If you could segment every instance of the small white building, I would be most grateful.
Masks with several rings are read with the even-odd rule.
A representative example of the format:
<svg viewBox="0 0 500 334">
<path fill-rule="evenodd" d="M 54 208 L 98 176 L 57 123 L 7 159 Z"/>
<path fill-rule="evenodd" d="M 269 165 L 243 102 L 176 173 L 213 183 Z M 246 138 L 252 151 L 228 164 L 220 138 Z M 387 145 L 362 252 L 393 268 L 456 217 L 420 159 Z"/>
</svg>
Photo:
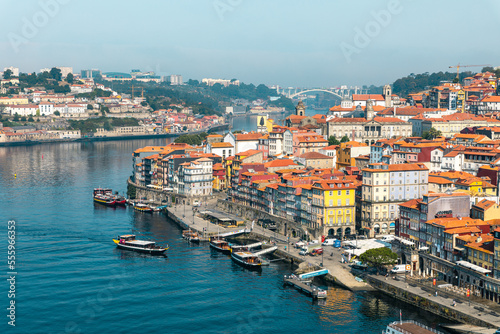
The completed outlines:
<svg viewBox="0 0 500 334">
<path fill-rule="evenodd" d="M 18 105 L 11 105 L 6 108 L 6 111 L 13 117 L 16 113 L 20 116 L 36 116 L 36 113 L 38 109 L 38 105 L 34 104 L 22 104 Z"/>
</svg>

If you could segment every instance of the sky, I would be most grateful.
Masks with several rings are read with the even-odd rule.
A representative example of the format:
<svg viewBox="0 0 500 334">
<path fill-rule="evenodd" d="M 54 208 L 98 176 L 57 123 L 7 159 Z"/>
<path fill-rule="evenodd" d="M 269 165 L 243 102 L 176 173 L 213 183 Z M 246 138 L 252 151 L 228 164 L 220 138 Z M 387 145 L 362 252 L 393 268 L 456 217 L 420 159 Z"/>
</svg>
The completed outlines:
<svg viewBox="0 0 500 334">
<path fill-rule="evenodd" d="M 490 0 L 475 2 L 460 0 L 360 0 L 352 1 L 324 0 L 148 0 L 141 1 L 114 0 L 0 0 L 1 13 L 0 54 L 0 71 L 7 66 L 19 67 L 21 72 L 38 72 L 42 68 L 57 66 L 71 66 L 76 73 L 83 69 L 97 68 L 104 72 L 128 72 L 132 69 L 155 72 L 160 75 L 179 74 L 185 79 L 219 78 L 228 79 L 235 78 L 247 83 L 300 87 L 336 87 L 341 86 L 382 85 L 412 73 L 456 71 L 448 66 L 458 64 L 499 66 L 500 47 L 494 22 L 500 18 L 500 1 Z M 470 67 L 463 70 L 481 71 L 481 67 Z"/>
</svg>

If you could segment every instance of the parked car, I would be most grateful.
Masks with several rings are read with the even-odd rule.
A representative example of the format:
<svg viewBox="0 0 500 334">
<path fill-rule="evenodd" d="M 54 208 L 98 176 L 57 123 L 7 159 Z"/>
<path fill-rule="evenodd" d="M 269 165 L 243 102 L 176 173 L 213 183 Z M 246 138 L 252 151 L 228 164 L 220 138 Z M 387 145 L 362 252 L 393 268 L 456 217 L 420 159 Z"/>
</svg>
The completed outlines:
<svg viewBox="0 0 500 334">
<path fill-rule="evenodd" d="M 319 244 L 319 241 L 317 240 L 313 240 L 309 242 L 310 245 L 315 244 Z"/>
<path fill-rule="evenodd" d="M 331 238 L 333 239 L 325 239 L 323 243 L 321 244 L 324 246 L 333 246 L 335 242 L 338 239 Z"/>
<path fill-rule="evenodd" d="M 303 241 L 298 241 L 300 242 L 295 243 L 295 247 L 297 248 L 301 248 L 307 244 Z"/>
<path fill-rule="evenodd" d="M 318 256 L 322 254 L 323 254 L 323 248 L 316 248 L 312 250 L 311 255 L 312 256 Z"/>
<path fill-rule="evenodd" d="M 402 264 L 401 265 L 397 265 L 389 271 L 394 274 L 398 274 L 408 272 L 411 270 L 407 270 L 406 267 L 408 265 Z"/>
<path fill-rule="evenodd" d="M 307 247 L 302 247 L 300 253 L 299 251 L 299 255 L 304 255 L 304 256 L 308 254 L 309 252 Z"/>
</svg>

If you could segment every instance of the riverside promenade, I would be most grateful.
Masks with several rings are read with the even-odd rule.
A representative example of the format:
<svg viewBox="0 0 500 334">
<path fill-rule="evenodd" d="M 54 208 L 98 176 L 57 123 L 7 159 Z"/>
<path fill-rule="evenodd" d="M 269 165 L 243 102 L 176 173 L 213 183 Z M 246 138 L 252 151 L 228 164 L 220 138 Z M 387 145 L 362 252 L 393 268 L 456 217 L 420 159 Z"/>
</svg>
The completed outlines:
<svg viewBox="0 0 500 334">
<path fill-rule="evenodd" d="M 247 222 L 246 226 L 242 226 L 235 228 L 225 228 L 203 219 L 197 215 L 198 210 L 199 212 L 215 208 L 217 203 L 217 199 L 212 199 L 204 203 L 203 202 L 201 207 L 193 207 L 189 205 L 179 204 L 172 206 L 167 209 L 167 215 L 184 229 L 191 229 L 199 232 L 201 237 L 206 240 L 208 235 L 231 232 L 245 228 L 251 231 L 249 237 L 271 242 L 279 248 L 275 253 L 276 256 L 285 260 L 298 264 L 305 262 L 312 268 L 324 267 L 329 270 L 330 274 L 325 278 L 328 280 L 352 291 L 372 291 L 374 290 L 368 283 L 356 280 L 354 276 L 350 273 L 350 269 L 348 265 L 341 262 L 341 251 L 330 246 L 325 247 L 324 255 L 315 257 L 309 255 L 305 256 L 299 255 L 299 250 L 293 246 L 299 239 L 285 236 L 263 228 L 255 223 L 253 227 L 251 222 Z"/>
</svg>

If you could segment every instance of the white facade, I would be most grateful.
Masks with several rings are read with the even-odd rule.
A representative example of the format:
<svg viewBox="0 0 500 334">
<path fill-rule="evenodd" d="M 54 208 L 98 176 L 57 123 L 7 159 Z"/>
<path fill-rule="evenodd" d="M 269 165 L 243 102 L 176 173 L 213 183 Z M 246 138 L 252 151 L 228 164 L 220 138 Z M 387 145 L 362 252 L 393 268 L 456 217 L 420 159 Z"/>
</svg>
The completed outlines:
<svg viewBox="0 0 500 334">
<path fill-rule="evenodd" d="M 5 67 L 3 71 L 6 72 L 4 71 L 10 70 L 12 72 L 12 76 L 15 77 L 19 77 L 19 68 L 14 67 L 10 66 L 11 67 Z"/>
<path fill-rule="evenodd" d="M 6 110 L 9 114 L 13 116 L 17 113 L 20 116 L 35 116 L 38 109 L 38 105 L 32 104 L 34 105 L 12 105 L 7 107 Z"/>
<path fill-rule="evenodd" d="M 45 102 L 46 103 L 40 103 L 39 105 L 40 115 L 52 115 L 54 112 L 54 104 Z"/>
<path fill-rule="evenodd" d="M 211 196 L 212 194 L 213 171 L 212 167 L 213 161 L 207 158 L 202 158 L 191 162 L 188 166 L 181 166 L 179 173 L 179 193 L 186 196 Z"/>
<path fill-rule="evenodd" d="M 286 155 L 291 154 L 293 154 L 293 135 L 291 131 L 290 130 L 286 130 L 283 134 L 283 149 L 282 153 Z M 281 152 L 278 152 L 278 154 L 281 154 Z"/>
<path fill-rule="evenodd" d="M 269 133 L 269 155 L 272 156 L 277 156 L 282 154 L 283 150 L 283 137 L 284 133 L 282 132 L 273 132 Z"/>
</svg>

